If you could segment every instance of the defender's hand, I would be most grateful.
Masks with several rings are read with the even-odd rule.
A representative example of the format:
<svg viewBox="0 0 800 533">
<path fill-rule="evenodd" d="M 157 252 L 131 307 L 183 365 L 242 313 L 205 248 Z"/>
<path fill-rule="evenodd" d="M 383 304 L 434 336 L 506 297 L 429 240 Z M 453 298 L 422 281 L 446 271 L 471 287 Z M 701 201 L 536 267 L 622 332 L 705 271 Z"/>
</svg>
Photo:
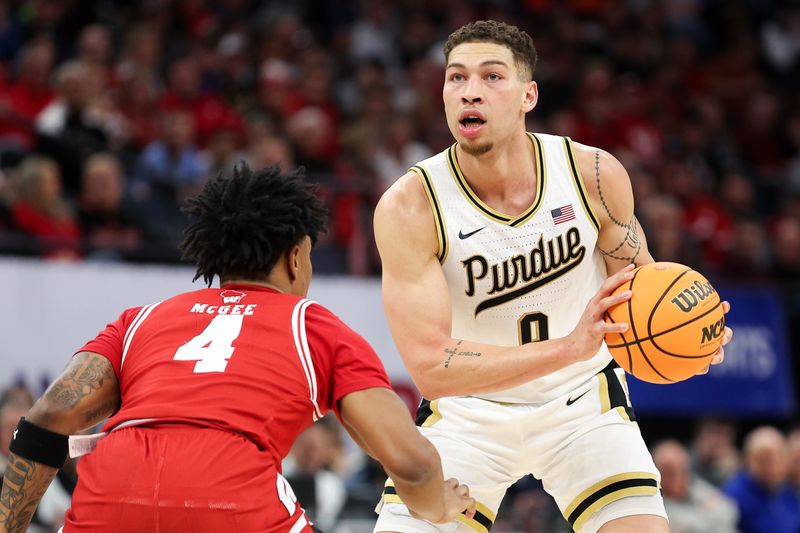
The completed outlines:
<svg viewBox="0 0 800 533">
<path fill-rule="evenodd" d="M 576 361 L 588 360 L 598 352 L 606 333 L 624 333 L 629 327 L 627 323 L 605 323 L 604 318 L 605 312 L 613 306 L 630 299 L 632 291 L 624 291 L 615 295 L 611 295 L 615 290 L 632 279 L 635 266 L 631 264 L 609 277 L 603 284 L 600 289 L 588 303 L 581 318 L 575 328 L 568 336 L 574 350 Z"/>
<path fill-rule="evenodd" d="M 465 485 L 460 484 L 456 478 L 451 478 L 444 481 L 443 487 L 444 495 L 444 512 L 438 517 L 425 516 L 414 512 L 409 509 L 410 514 L 415 518 L 423 519 L 435 523 L 447 523 L 456 520 L 457 517 L 463 513 L 468 518 L 473 518 L 476 511 L 476 501 L 469 496 L 469 488 Z"/>
<path fill-rule="evenodd" d="M 460 514 L 465 513 L 468 518 L 473 518 L 476 510 L 476 503 L 475 499 L 469 496 L 469 490 L 468 486 L 461 484 L 454 478 L 449 478 L 444 483 L 444 491 L 445 511 L 444 515 L 437 520 L 438 523 L 446 523 L 455 520 Z"/>
</svg>

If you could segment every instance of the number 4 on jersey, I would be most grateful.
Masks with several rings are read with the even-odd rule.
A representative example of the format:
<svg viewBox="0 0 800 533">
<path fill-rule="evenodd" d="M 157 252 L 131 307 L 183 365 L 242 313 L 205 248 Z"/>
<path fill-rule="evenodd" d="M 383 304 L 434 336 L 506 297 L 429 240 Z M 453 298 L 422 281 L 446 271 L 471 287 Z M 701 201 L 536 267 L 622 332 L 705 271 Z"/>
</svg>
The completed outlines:
<svg viewBox="0 0 800 533">
<path fill-rule="evenodd" d="M 174 360 L 187 361 L 197 361 L 194 367 L 194 373 L 224 372 L 228 362 L 234 351 L 233 343 L 240 333 L 244 315 L 217 315 L 202 332 L 177 349 L 174 355 Z"/>
</svg>

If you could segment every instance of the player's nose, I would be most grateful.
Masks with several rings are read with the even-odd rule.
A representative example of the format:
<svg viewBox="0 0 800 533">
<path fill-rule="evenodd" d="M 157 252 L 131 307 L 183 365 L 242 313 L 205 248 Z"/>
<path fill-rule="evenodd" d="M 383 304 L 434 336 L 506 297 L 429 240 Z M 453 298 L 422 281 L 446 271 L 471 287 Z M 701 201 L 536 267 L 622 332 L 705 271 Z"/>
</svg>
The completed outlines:
<svg viewBox="0 0 800 533">
<path fill-rule="evenodd" d="M 475 77 L 470 77 L 467 81 L 464 86 L 464 90 L 462 94 L 462 102 L 466 104 L 471 104 L 476 103 L 482 101 L 482 98 L 479 81 L 474 78 Z"/>
</svg>

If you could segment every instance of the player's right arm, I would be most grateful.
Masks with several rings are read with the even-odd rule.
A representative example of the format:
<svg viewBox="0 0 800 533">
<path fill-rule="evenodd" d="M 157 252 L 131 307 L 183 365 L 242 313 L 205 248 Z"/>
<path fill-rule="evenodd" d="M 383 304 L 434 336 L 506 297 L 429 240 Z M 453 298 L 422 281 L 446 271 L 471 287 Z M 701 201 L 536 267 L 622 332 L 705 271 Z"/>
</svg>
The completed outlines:
<svg viewBox="0 0 800 533">
<path fill-rule="evenodd" d="M 109 359 L 96 353 L 82 352 L 73 357 L 65 370 L 50 386 L 42 397 L 38 399 L 26 417 L 26 422 L 34 425 L 34 433 L 29 433 L 24 442 L 33 443 L 33 448 L 25 446 L 32 456 L 37 455 L 51 457 L 55 460 L 55 456 L 66 458 L 66 437 L 95 425 L 115 412 L 120 404 L 120 394 L 117 378 Z M 12 453 L 9 458 L 0 495 L 0 533 L 25 531 L 45 491 L 59 469 L 28 457 L 22 452 Z M 19 428 L 12 439 L 23 438 L 18 432 L 24 430 Z M 56 450 L 61 445 L 64 450 Z M 58 444 L 53 446 L 55 440 Z"/>
<path fill-rule="evenodd" d="M 607 324 L 601 319 L 606 309 L 628 298 L 629 294 L 610 296 L 614 289 L 630 278 L 630 268 L 624 269 L 610 277 L 589 303 L 579 323 L 569 336 L 515 347 L 501 347 L 453 338 L 451 334 L 451 304 L 447 284 L 437 256 L 438 244 L 432 211 L 418 176 L 411 171 L 395 183 L 384 195 L 376 207 L 374 224 L 376 240 L 382 261 L 382 290 L 385 311 L 394 340 L 411 377 L 427 399 L 492 392 L 516 386 L 591 357 L 598 352 L 605 332 L 624 332 L 628 324 Z"/>
<path fill-rule="evenodd" d="M 475 500 L 470 497 L 468 488 L 454 479 L 444 480 L 439 456 L 434 446 L 420 434 L 413 422 L 404 403 L 390 388 L 374 387 L 349 393 L 340 400 L 339 410 L 345 427 L 354 439 L 364 450 L 381 463 L 393 481 L 399 497 L 415 516 L 436 523 L 450 522 L 465 510 L 471 519 L 475 511 Z"/>
</svg>

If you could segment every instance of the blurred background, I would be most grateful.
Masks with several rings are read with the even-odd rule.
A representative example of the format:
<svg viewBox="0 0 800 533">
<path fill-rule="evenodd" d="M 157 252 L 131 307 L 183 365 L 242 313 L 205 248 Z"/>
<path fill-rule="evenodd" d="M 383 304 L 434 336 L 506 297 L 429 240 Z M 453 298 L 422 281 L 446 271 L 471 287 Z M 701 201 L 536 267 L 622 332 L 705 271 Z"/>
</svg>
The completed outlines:
<svg viewBox="0 0 800 533">
<path fill-rule="evenodd" d="M 0 275 L 3 279 L 0 319 L 0 469 L 15 422 L 60 370 L 72 352 L 124 309 L 191 289 L 192 268 L 182 264 L 176 247 L 186 222 L 178 207 L 209 178 L 243 160 L 252 165 L 305 166 L 308 179 L 318 183 L 331 209 L 330 230 L 315 249 L 312 297 L 334 310 L 376 346 L 396 387 L 413 411 L 419 398 L 394 349 L 382 315 L 379 286 L 380 265 L 372 237 L 372 211 L 382 192 L 412 164 L 451 144 L 442 108 L 443 44 L 449 33 L 470 20 L 490 18 L 514 23 L 531 34 L 541 58 L 534 76 L 540 87 L 540 103 L 528 117 L 528 129 L 561 135 L 611 151 L 631 174 L 638 215 L 655 259 L 689 264 L 706 275 L 733 306 L 728 322 L 737 330 L 724 366 L 679 385 L 651 386 L 628 380 L 643 434 L 657 457 L 674 532 L 800 531 L 800 431 L 795 428 L 800 325 L 800 2 L 772 0 L 395 0 L 256 1 L 252 0 L 0 0 Z M 286 464 L 286 473 L 301 501 L 324 531 L 371 531 L 372 511 L 384 479 L 381 469 L 356 450 L 335 421 L 326 419 L 301 437 Z M 492 531 L 559 532 L 568 529 L 537 481 L 529 477 L 510 490 Z M 74 467 L 66 466 L 36 516 L 42 532 L 57 527 L 74 483 Z M 740 489 L 744 479 L 763 487 L 775 505 L 754 507 Z"/>
</svg>

